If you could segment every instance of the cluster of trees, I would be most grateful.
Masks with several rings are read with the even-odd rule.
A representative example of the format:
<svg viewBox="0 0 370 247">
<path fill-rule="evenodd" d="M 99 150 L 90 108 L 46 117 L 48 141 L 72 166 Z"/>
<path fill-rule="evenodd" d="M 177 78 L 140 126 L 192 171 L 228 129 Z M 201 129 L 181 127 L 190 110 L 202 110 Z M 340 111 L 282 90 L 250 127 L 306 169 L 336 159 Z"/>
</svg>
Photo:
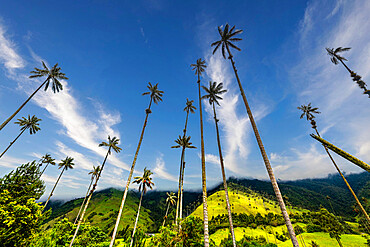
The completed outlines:
<svg viewBox="0 0 370 247">
<path fill-rule="evenodd" d="M 284 220 L 281 215 L 274 214 L 270 212 L 264 216 L 259 213 L 255 214 L 257 215 L 242 213 L 236 214 L 234 213 L 232 214 L 234 225 L 238 227 L 248 227 L 255 228 L 259 226 L 278 226 L 284 224 Z M 210 225 L 210 232 L 211 234 L 215 232 L 219 229 L 225 228 L 225 226 L 228 222 L 228 218 L 225 214 L 221 214 L 211 218 Z"/>
</svg>

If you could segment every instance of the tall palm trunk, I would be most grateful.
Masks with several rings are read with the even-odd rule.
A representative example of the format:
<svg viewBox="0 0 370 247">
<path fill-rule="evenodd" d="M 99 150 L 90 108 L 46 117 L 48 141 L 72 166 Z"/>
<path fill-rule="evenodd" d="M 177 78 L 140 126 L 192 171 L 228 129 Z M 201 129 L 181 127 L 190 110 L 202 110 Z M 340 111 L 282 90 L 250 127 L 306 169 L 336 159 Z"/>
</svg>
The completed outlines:
<svg viewBox="0 0 370 247">
<path fill-rule="evenodd" d="M 45 209 L 51 197 L 52 196 L 55 189 L 65 169 L 65 167 L 64 167 L 57 180 L 47 200 L 44 206 L 43 210 Z"/>
<path fill-rule="evenodd" d="M 342 60 L 343 59 L 339 59 L 338 57 L 338 59 L 342 64 L 348 71 L 351 75 L 352 72 L 349 68 Z"/>
<path fill-rule="evenodd" d="M 181 192 L 180 196 L 181 195 L 180 204 L 179 215 L 181 221 L 183 218 L 183 195 L 184 185 L 183 187 L 184 180 L 185 164 L 186 164 L 185 161 L 183 161 L 183 164 L 181 178 Z M 184 151 L 184 156 L 183 160 L 186 160 L 185 159 L 185 153 Z M 181 225 L 180 226 L 181 228 Z"/>
<path fill-rule="evenodd" d="M 142 190 L 139 204 L 138 209 L 138 210 L 135 222 L 133 231 L 131 239 L 130 247 L 132 247 L 134 238 L 137 225 L 139 217 L 141 207 L 142 201 L 144 190 Z"/>
<path fill-rule="evenodd" d="M 276 196 L 278 202 L 290 236 L 292 242 L 294 247 L 298 247 L 299 245 L 298 241 L 295 234 L 293 227 L 286 209 L 283 199 L 271 166 L 260 136 L 252 113 L 250 108 L 239 78 L 233 57 L 227 44 L 226 46 L 229 56 L 238 84 L 249 118 L 259 147 L 270 179 Z"/>
<path fill-rule="evenodd" d="M 226 178 L 224 166 L 223 157 L 222 152 L 220 139 L 218 125 L 218 121 L 216 114 L 215 105 L 213 101 L 213 108 L 215 124 L 216 128 L 217 138 L 218 148 L 220 160 L 221 170 L 222 172 L 223 184 L 225 192 L 225 198 L 227 207 L 229 222 L 230 227 L 230 231 L 232 238 L 233 246 L 236 247 L 236 243 L 233 225 L 232 218 L 231 210 L 230 205 L 228 191 Z"/>
<path fill-rule="evenodd" d="M 74 224 L 76 224 L 77 223 L 82 209 L 89 194 L 90 190 L 91 187 L 94 179 L 93 178 L 95 177 L 92 177 L 91 181 L 86 194 L 83 201 L 81 205 L 78 213 L 75 219 Z"/>
<path fill-rule="evenodd" d="M 367 171 L 368 172 L 370 172 L 370 165 L 362 161 L 350 154 L 342 150 L 331 143 L 327 141 L 320 137 L 316 136 L 313 134 L 309 135 L 321 143 L 327 148 L 346 159 L 352 163 Z"/>
<path fill-rule="evenodd" d="M 111 146 L 109 146 L 108 150 L 102 165 L 101 169 L 100 169 L 98 174 L 96 177 L 95 182 L 92 188 L 88 197 L 83 211 L 80 218 L 79 218 L 77 227 L 76 228 L 75 232 L 70 244 L 70 247 L 72 247 L 74 241 L 76 237 L 80 226 L 82 222 L 88 206 L 92 196 L 97 186 L 98 180 L 99 182 L 100 177 L 105 165 L 107 159 L 111 149 Z"/>
<path fill-rule="evenodd" d="M 175 225 L 179 224 L 178 223 L 179 214 L 181 199 L 181 183 L 183 167 L 184 163 L 183 161 L 185 149 L 183 146 L 180 159 L 180 165 L 179 180 L 179 184 L 177 200 L 176 210 Z"/>
<path fill-rule="evenodd" d="M 342 178 L 348 188 L 353 196 L 357 204 L 360 208 L 361 211 L 367 220 L 370 225 L 370 219 L 367 213 L 363 207 L 361 203 L 357 197 L 355 193 L 352 189 L 351 187 L 342 173 L 331 155 L 328 149 L 324 144 L 323 146 L 330 159 L 338 172 Z M 321 137 L 316 127 L 314 128 L 318 136 Z"/>
<path fill-rule="evenodd" d="M 41 177 L 45 171 L 49 164 L 48 162 L 42 171 L 39 177 L 40 179 Z"/>
<path fill-rule="evenodd" d="M 344 247 L 343 246 L 339 237 L 336 237 L 336 239 L 340 247 Z"/>
<path fill-rule="evenodd" d="M 203 130 L 202 109 L 201 97 L 200 82 L 200 77 L 198 72 L 198 79 L 197 83 L 198 83 L 199 104 L 200 119 L 201 139 L 201 153 L 202 173 L 202 182 L 203 202 L 203 209 L 204 229 L 204 245 L 205 247 L 209 247 L 209 238 L 208 223 L 208 219 L 207 198 L 206 179 L 205 160 L 204 141 L 203 134 Z"/>
<path fill-rule="evenodd" d="M 15 112 L 6 120 L 0 125 L 0 131 L 6 126 L 8 122 L 12 120 L 21 109 L 28 103 L 31 99 L 44 85 L 50 78 L 49 77 L 35 90 L 29 97 Z"/>
<path fill-rule="evenodd" d="M 138 155 L 141 145 L 143 139 L 144 133 L 147 123 L 148 117 L 151 112 L 150 109 L 152 103 L 152 99 L 151 97 L 148 109 L 146 109 L 146 115 L 144 123 L 139 141 L 136 152 L 134 158 L 127 181 L 124 193 L 119 211 L 116 222 L 113 232 L 111 240 L 110 245 L 109 247 L 113 247 L 115 240 L 122 213 L 125 202 L 127 195 L 132 176 Z"/>
<path fill-rule="evenodd" d="M 165 226 L 165 222 L 167 217 L 170 204 L 170 203 L 169 201 L 166 212 L 162 226 L 163 228 Z"/>
<path fill-rule="evenodd" d="M 183 173 L 182 175 L 184 168 L 184 159 L 185 149 L 183 146 L 180 161 L 180 167 L 179 180 L 178 199 L 177 197 L 176 214 L 175 223 L 177 226 L 178 222 L 178 218 L 180 214 L 180 218 L 182 218 L 182 213 L 180 213 L 182 209 L 182 191 L 181 187 L 182 187 Z M 183 137 L 187 136 L 186 135 L 187 127 L 188 120 L 189 110 L 187 110 L 186 119 L 184 128 L 183 133 Z M 181 227 L 180 225 L 179 227 Z"/>
<path fill-rule="evenodd" d="M 22 130 L 24 131 L 21 131 L 19 135 L 11 142 L 10 143 L 8 146 L 3 152 L 0 156 L 0 159 L 7 151 L 16 141 L 23 133 L 26 129 Z"/>
</svg>

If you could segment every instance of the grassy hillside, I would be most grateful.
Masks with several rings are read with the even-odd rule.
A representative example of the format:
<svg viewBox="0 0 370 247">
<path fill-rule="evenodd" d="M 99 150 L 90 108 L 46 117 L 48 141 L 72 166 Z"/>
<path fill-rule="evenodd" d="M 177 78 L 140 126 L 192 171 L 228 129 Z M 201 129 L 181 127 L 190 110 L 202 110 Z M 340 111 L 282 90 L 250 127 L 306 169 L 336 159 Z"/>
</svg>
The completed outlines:
<svg viewBox="0 0 370 247">
<path fill-rule="evenodd" d="M 85 215 L 86 222 L 90 222 L 92 226 L 97 226 L 109 234 L 114 226 L 118 212 L 119 207 L 121 203 L 123 192 L 115 189 L 107 189 L 94 194 Z M 49 226 L 53 224 L 61 218 L 67 217 L 71 222 L 76 218 L 80 206 L 82 202 L 83 198 L 70 201 L 55 209 L 52 215 L 46 225 Z M 136 193 L 130 192 L 127 197 L 120 224 L 119 229 L 120 230 L 128 224 L 133 227 L 135 219 L 139 201 Z M 142 206 L 138 225 L 148 231 L 152 231 L 156 228 L 154 222 L 151 216 L 151 211 Z"/>
<path fill-rule="evenodd" d="M 232 213 L 244 213 L 256 215 L 258 212 L 262 215 L 266 215 L 270 212 L 276 214 L 280 214 L 280 209 L 276 202 L 263 197 L 257 193 L 253 193 L 251 190 L 249 193 L 240 191 L 233 189 L 229 189 L 229 197 L 231 208 Z M 208 214 L 209 218 L 215 217 L 215 216 L 223 214 L 227 214 L 227 211 L 225 199 L 225 193 L 222 189 L 222 191 L 218 191 L 211 195 L 207 197 L 208 209 Z M 203 209 L 200 205 L 192 214 L 193 216 L 203 218 Z M 289 209 L 290 212 L 296 212 L 302 210 L 294 209 Z"/>
<path fill-rule="evenodd" d="M 332 212 L 331 203 L 336 214 L 344 216 L 347 221 L 354 222 L 356 213 L 353 211 L 351 198 L 341 184 L 341 180 L 336 176 L 330 176 L 324 179 L 309 179 L 291 182 L 279 182 L 282 194 L 288 197 L 286 201 L 289 213 L 301 213 L 319 209 L 321 205 Z M 255 215 L 258 213 L 265 217 L 269 212 L 280 216 L 280 210 L 275 200 L 271 184 L 267 181 L 229 178 L 229 185 L 230 190 L 229 194 L 233 214 L 239 214 L 243 213 Z M 93 225 L 98 226 L 106 232 L 109 233 L 113 227 L 117 214 L 123 192 L 112 188 L 95 193 L 86 215 L 85 219 Z M 156 232 L 162 224 L 166 206 L 166 191 L 150 191 L 145 195 L 139 225 L 149 232 Z M 66 202 L 54 201 L 49 203 L 53 210 L 47 226 L 64 216 L 73 221 L 84 198 L 82 198 Z M 227 215 L 223 189 L 221 184 L 208 192 L 208 199 L 209 219 L 221 215 Z M 184 192 L 184 216 L 193 215 L 202 218 L 201 200 L 202 196 L 201 192 Z M 139 196 L 137 192 L 130 191 L 126 203 L 121 222 L 120 228 L 127 224 L 132 226 L 135 218 Z M 370 175 L 363 173 L 346 176 L 352 181 L 359 196 L 367 198 L 367 207 L 370 201 Z M 171 207 L 167 222 L 172 222 L 174 217 L 174 211 Z M 228 223 L 224 221 L 215 231 L 223 230 Z M 327 194 L 331 197 L 329 202 L 326 198 Z M 241 227 L 249 225 L 235 225 Z"/>
<path fill-rule="evenodd" d="M 357 213 L 352 209 L 355 202 L 347 187 L 339 175 L 330 175 L 326 178 L 316 179 L 307 179 L 283 182 L 283 181 L 279 182 L 279 186 L 283 195 L 287 197 L 290 204 L 312 210 L 319 210 L 321 205 L 327 208 L 331 208 L 330 202 L 336 214 L 343 216 L 349 219 L 353 220 Z M 366 198 L 367 200 L 363 206 L 370 207 L 370 173 L 364 172 L 363 173 L 346 175 L 346 178 L 359 198 Z M 274 200 L 274 192 L 270 182 L 258 180 L 230 178 L 228 181 L 238 186 L 239 185 L 238 189 L 249 188 L 262 194 Z M 329 202 L 327 196 L 331 198 Z"/>
</svg>

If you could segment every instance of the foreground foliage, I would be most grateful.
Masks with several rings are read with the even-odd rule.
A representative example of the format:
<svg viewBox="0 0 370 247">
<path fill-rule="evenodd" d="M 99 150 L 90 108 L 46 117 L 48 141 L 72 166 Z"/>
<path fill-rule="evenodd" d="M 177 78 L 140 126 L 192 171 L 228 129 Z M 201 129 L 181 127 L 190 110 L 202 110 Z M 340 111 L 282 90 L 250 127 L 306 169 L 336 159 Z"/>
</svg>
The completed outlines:
<svg viewBox="0 0 370 247">
<path fill-rule="evenodd" d="M 55 224 L 52 228 L 46 231 L 42 231 L 35 235 L 28 246 L 32 247 L 49 247 L 66 246 L 70 241 L 77 226 L 65 219 L 63 219 Z M 82 246 L 86 247 L 99 246 L 104 246 L 108 245 L 103 242 L 108 240 L 108 235 L 99 228 L 86 223 L 87 224 L 81 224 L 79 232 L 74 242 L 74 246 Z"/>
<path fill-rule="evenodd" d="M 35 161 L 22 165 L 7 175 L 0 179 L 0 241 L 3 246 L 25 246 L 25 244 L 35 233 L 40 231 L 42 222 L 48 217 L 49 213 L 42 214 L 43 207 L 34 201 L 40 198 L 44 191 L 44 183 L 39 179 L 40 173 L 38 164 Z"/>
</svg>

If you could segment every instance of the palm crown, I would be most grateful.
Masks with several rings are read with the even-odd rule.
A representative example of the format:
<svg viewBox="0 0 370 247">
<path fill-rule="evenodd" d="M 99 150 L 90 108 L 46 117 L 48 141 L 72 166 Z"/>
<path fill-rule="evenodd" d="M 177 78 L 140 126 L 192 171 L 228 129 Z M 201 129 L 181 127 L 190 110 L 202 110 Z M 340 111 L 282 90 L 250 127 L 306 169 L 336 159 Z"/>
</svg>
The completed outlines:
<svg viewBox="0 0 370 247">
<path fill-rule="evenodd" d="M 206 92 L 207 94 L 202 97 L 202 99 L 208 99 L 210 104 L 216 103 L 219 105 L 220 105 L 218 101 L 218 100 L 222 100 L 222 97 L 218 96 L 228 91 L 225 89 L 223 89 L 223 83 L 216 84 L 218 83 L 214 82 L 211 82 L 210 80 L 209 84 L 209 88 L 202 86 L 202 87 Z"/>
<path fill-rule="evenodd" d="M 108 152 L 110 154 L 111 154 L 111 150 L 109 149 L 113 149 L 116 153 L 118 153 L 123 149 L 117 146 L 120 140 L 119 138 L 115 137 L 111 138 L 108 134 L 108 143 L 103 141 L 103 142 L 99 144 L 99 147 L 103 146 L 107 146 L 109 147 Z"/>
<path fill-rule="evenodd" d="M 229 31 L 229 24 L 226 24 L 224 29 L 223 31 L 219 25 L 218 30 L 221 37 L 221 39 L 211 44 L 211 46 L 215 46 L 213 53 L 214 54 L 220 46 L 222 47 L 221 51 L 224 58 L 226 59 L 226 49 L 229 53 L 230 57 L 232 56 L 230 52 L 229 47 L 231 47 L 239 51 L 242 50 L 231 42 L 233 42 L 242 40 L 243 39 L 239 38 L 234 37 L 234 36 L 243 32 L 242 30 L 235 30 L 234 32 L 235 26 L 233 26 Z"/>
<path fill-rule="evenodd" d="M 194 100 L 190 100 L 190 102 L 187 97 L 186 108 L 185 106 L 184 111 L 188 112 L 189 110 L 189 112 L 194 113 L 196 109 L 196 108 L 193 104 Z"/>
<path fill-rule="evenodd" d="M 31 135 L 36 133 L 36 132 L 40 130 L 39 124 L 38 122 L 43 120 L 39 119 L 35 116 L 30 117 L 30 115 L 28 115 L 28 118 L 22 117 L 22 119 L 18 119 L 18 121 L 14 123 L 21 125 L 21 129 L 19 130 L 23 131 L 27 129 L 29 129 Z"/>
<path fill-rule="evenodd" d="M 52 158 L 50 154 L 45 154 L 41 159 L 41 163 L 49 164 L 53 165 L 57 164 L 55 162 L 55 159 Z"/>
<path fill-rule="evenodd" d="M 70 157 L 67 156 L 63 161 L 62 159 L 60 164 L 59 162 L 59 169 L 62 168 L 66 170 L 70 169 L 74 169 L 73 168 L 74 163 L 73 162 L 74 158 Z"/>
<path fill-rule="evenodd" d="M 100 166 L 94 167 L 96 166 L 93 166 L 93 170 L 88 173 L 90 175 L 91 174 L 92 175 L 92 179 L 97 176 L 100 170 Z"/>
<path fill-rule="evenodd" d="M 350 50 L 352 48 L 345 48 L 339 47 L 334 50 L 334 48 L 326 48 L 327 54 L 332 57 L 331 58 L 332 63 L 336 64 L 336 65 L 338 64 L 338 60 L 347 61 L 347 59 L 343 57 L 338 54 L 339 53 Z"/>
<path fill-rule="evenodd" d="M 308 120 L 314 120 L 312 119 L 316 117 L 312 114 L 320 114 L 320 112 L 319 112 L 317 107 L 313 108 L 311 105 L 311 103 L 310 103 L 306 106 L 307 105 L 302 105 L 299 107 L 296 108 L 303 111 L 303 112 L 301 116 L 300 117 L 301 120 L 305 115 L 307 119 Z"/>
<path fill-rule="evenodd" d="M 168 192 L 166 193 L 167 195 L 166 203 L 171 203 L 169 204 L 174 205 L 176 202 L 176 198 L 177 198 L 174 192 L 168 193 Z"/>
<path fill-rule="evenodd" d="M 144 168 L 144 173 L 142 177 L 138 176 L 133 178 L 136 179 L 132 182 L 135 183 L 140 184 L 139 187 L 139 191 L 143 191 L 145 195 L 147 188 L 148 187 L 151 189 L 153 189 L 154 183 L 153 184 L 152 179 L 150 176 L 154 173 L 152 172 L 146 168 Z"/>
<path fill-rule="evenodd" d="M 150 97 L 153 101 L 154 103 L 158 104 L 158 102 L 162 101 L 162 97 L 164 92 L 160 90 L 158 90 L 158 83 L 153 86 L 149 81 L 147 88 L 149 89 L 149 92 L 145 92 L 141 95 L 150 95 Z"/>
<path fill-rule="evenodd" d="M 205 70 L 205 69 L 207 66 L 205 65 L 205 61 L 200 58 L 198 60 L 197 58 L 196 64 L 191 64 L 192 70 L 195 70 L 195 74 L 200 76 Z"/>
<path fill-rule="evenodd" d="M 62 79 L 68 79 L 65 75 L 65 73 L 60 72 L 61 68 L 59 67 L 57 62 L 50 70 L 42 60 L 43 69 L 35 68 L 37 67 L 33 68 L 36 70 L 30 72 L 30 73 L 34 74 L 28 77 L 31 78 L 35 78 L 40 77 L 47 76 L 46 83 L 44 90 L 46 91 L 48 89 L 50 82 L 52 85 L 52 89 L 55 94 L 56 90 L 58 92 L 61 90 L 63 90 L 63 86 L 59 80 Z"/>
<path fill-rule="evenodd" d="M 179 145 L 172 146 L 171 148 L 177 148 L 181 147 L 186 148 L 197 148 L 194 146 L 192 146 L 192 143 L 190 141 L 191 136 L 188 136 L 188 137 L 184 135 L 183 137 L 179 136 L 179 138 L 174 141 Z"/>
</svg>

